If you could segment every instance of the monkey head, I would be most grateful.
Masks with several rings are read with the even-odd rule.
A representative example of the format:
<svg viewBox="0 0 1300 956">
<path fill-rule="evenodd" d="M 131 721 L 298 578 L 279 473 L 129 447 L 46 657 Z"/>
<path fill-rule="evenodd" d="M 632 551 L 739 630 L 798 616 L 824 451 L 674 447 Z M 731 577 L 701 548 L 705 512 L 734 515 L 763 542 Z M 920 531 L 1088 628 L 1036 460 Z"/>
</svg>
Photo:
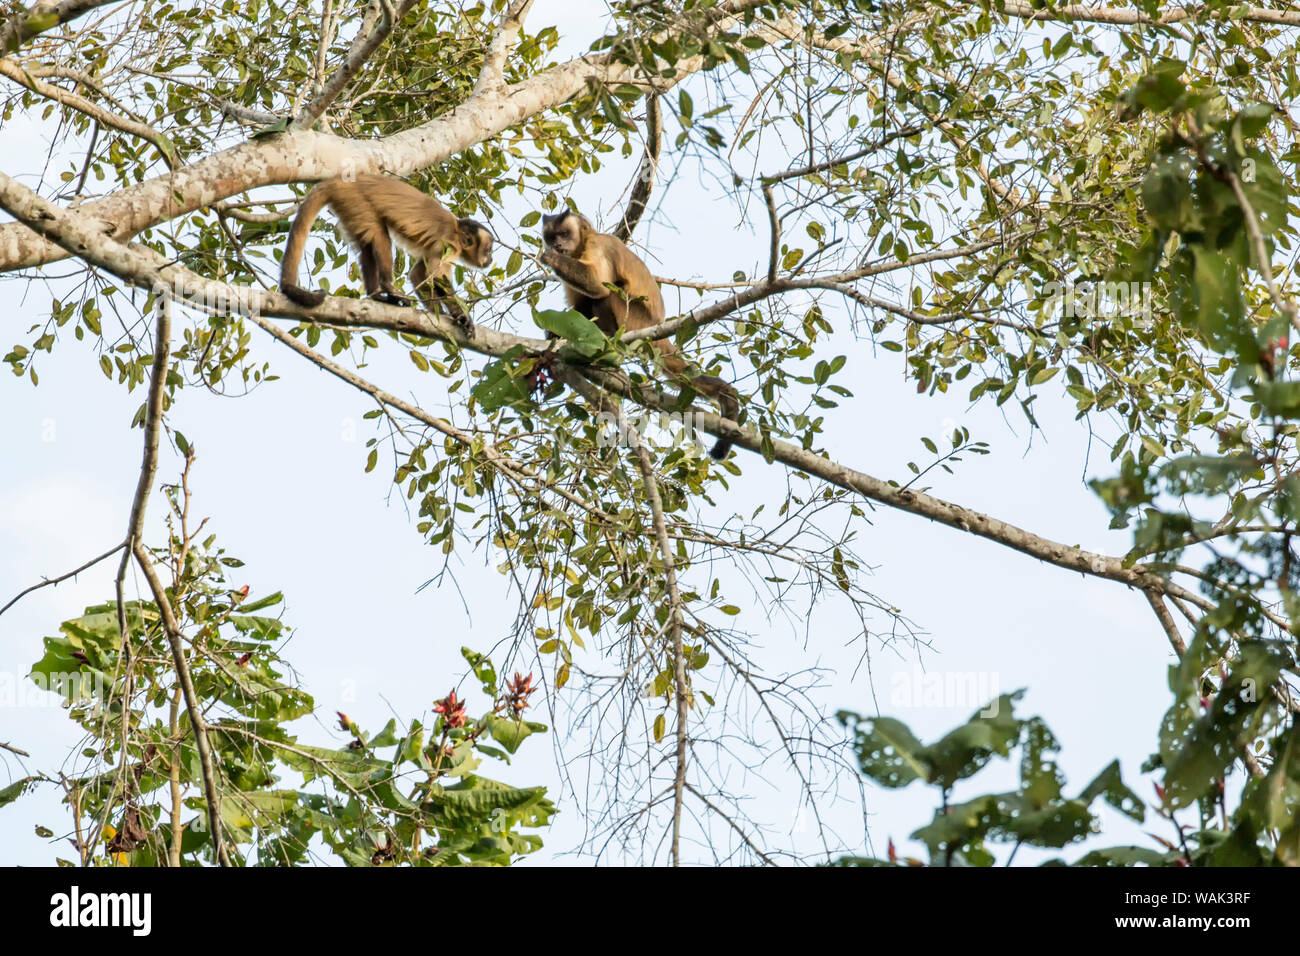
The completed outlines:
<svg viewBox="0 0 1300 956">
<path fill-rule="evenodd" d="M 568 256 L 577 256 L 585 243 L 586 233 L 591 230 L 591 225 L 583 217 L 568 210 L 556 214 L 543 216 L 542 232 L 546 246 L 558 253 Z"/>
<path fill-rule="evenodd" d="M 491 233 L 480 222 L 466 218 L 458 220 L 460 244 L 460 259 L 466 265 L 478 268 L 488 268 L 491 264 L 494 239 Z"/>
</svg>

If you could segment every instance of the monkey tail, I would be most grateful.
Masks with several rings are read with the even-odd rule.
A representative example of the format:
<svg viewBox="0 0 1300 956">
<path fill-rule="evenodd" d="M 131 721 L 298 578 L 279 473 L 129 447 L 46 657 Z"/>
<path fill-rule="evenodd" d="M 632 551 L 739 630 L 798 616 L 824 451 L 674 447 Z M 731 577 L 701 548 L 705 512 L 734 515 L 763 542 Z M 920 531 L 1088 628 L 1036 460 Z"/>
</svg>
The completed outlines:
<svg viewBox="0 0 1300 956">
<path fill-rule="evenodd" d="M 307 290 L 298 285 L 298 266 L 303 254 L 311 226 L 329 200 L 330 196 L 329 182 L 318 184 L 309 192 L 300 206 L 292 225 L 283 258 L 280 288 L 285 295 L 297 304 L 310 308 L 320 305 L 324 300 L 325 294 L 318 290 Z"/>
<path fill-rule="evenodd" d="M 731 384 L 715 376 L 698 376 L 693 383 L 696 390 L 714 399 L 718 404 L 721 416 L 733 422 L 737 420 L 739 413 L 739 394 Z M 732 447 L 732 441 L 726 438 L 719 438 L 709 455 L 716 460 L 725 460 Z"/>
</svg>

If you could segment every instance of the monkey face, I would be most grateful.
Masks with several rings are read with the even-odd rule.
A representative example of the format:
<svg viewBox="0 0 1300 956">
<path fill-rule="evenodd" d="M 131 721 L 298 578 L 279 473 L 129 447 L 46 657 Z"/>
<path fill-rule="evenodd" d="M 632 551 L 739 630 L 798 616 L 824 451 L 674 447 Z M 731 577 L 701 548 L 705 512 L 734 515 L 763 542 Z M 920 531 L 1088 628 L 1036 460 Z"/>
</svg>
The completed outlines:
<svg viewBox="0 0 1300 956">
<path fill-rule="evenodd" d="M 491 265 L 492 253 L 494 241 L 492 234 L 481 223 L 467 219 L 460 222 L 461 240 L 461 259 L 464 263 L 473 267 L 485 269 Z"/>
<path fill-rule="evenodd" d="M 570 212 L 566 211 L 561 213 L 543 216 L 543 238 L 547 247 L 563 255 L 574 256 L 582 246 L 582 220 Z"/>
</svg>

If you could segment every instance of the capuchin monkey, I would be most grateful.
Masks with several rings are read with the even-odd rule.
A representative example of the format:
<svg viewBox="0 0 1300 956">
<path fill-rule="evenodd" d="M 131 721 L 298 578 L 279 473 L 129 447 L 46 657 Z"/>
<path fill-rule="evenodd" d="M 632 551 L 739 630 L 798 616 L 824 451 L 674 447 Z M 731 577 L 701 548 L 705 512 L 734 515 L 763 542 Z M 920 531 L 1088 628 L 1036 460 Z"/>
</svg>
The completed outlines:
<svg viewBox="0 0 1300 956">
<path fill-rule="evenodd" d="M 360 175 L 351 180 L 337 178 L 320 183 L 307 194 L 292 224 L 282 264 L 281 291 L 294 302 L 310 309 L 323 303 L 326 294 L 298 286 L 298 267 L 312 224 L 326 205 L 334 213 L 346 238 L 357 248 L 367 294 L 384 303 L 408 307 L 411 300 L 397 293 L 393 280 L 393 240 L 416 260 L 408 276 L 428 310 L 439 314 L 445 304 L 454 321 L 467 333 L 473 330 L 473 322 L 455 298 L 446 276 L 453 260 L 474 268 L 487 268 L 491 262 L 493 236 L 483 225 L 469 218 L 459 219 L 429 196 L 400 180 L 374 175 Z"/>
<path fill-rule="evenodd" d="M 564 283 L 569 306 L 591 320 L 607 335 L 612 336 L 620 329 L 637 330 L 661 323 L 666 313 L 659 287 L 644 262 L 615 236 L 598 232 L 586 218 L 567 210 L 561 213 L 543 216 L 543 238 L 546 247 L 539 260 L 554 271 Z M 673 342 L 664 337 L 653 341 L 668 372 L 685 379 L 698 392 L 716 401 L 723 417 L 735 422 L 739 411 L 739 396 L 732 385 L 715 376 L 685 374 L 688 366 Z M 710 453 L 715 460 L 725 459 L 733 443 L 720 437 Z"/>
</svg>

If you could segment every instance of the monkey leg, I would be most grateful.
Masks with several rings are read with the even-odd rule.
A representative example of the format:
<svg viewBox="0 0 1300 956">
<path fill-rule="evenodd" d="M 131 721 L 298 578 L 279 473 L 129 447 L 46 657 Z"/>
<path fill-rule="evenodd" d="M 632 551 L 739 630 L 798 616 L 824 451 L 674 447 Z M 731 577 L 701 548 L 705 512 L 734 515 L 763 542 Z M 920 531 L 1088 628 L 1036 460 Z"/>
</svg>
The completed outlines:
<svg viewBox="0 0 1300 956">
<path fill-rule="evenodd" d="M 367 292 L 376 300 L 388 304 L 406 307 L 411 305 L 410 299 L 398 293 L 393 282 L 392 270 L 393 262 L 393 250 L 391 241 L 385 229 L 380 231 L 374 237 L 369 246 L 373 272 L 373 284 L 370 277 L 367 277 Z"/>
<path fill-rule="evenodd" d="M 413 266 L 409 276 L 416 293 L 424 304 L 427 310 L 435 314 L 441 314 L 445 311 L 457 325 L 467 334 L 472 333 L 474 327 L 472 319 L 455 294 L 451 284 L 439 274 L 442 267 L 440 260 L 431 271 L 427 259 L 420 259 Z"/>
<path fill-rule="evenodd" d="M 373 249 L 370 244 L 364 244 L 359 247 L 359 257 L 364 287 L 368 295 L 373 295 L 379 288 L 378 270 Z"/>
</svg>

